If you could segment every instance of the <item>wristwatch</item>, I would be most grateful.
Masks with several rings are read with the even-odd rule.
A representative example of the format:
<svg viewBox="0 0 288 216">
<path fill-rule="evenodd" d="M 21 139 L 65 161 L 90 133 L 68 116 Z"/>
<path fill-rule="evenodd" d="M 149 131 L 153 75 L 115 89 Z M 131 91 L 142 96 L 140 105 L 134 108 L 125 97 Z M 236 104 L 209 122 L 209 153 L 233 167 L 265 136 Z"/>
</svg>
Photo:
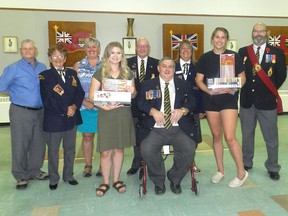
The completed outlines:
<svg viewBox="0 0 288 216">
<path fill-rule="evenodd" d="M 186 109 L 182 107 L 180 109 L 184 117 L 187 113 L 186 112 Z"/>
</svg>

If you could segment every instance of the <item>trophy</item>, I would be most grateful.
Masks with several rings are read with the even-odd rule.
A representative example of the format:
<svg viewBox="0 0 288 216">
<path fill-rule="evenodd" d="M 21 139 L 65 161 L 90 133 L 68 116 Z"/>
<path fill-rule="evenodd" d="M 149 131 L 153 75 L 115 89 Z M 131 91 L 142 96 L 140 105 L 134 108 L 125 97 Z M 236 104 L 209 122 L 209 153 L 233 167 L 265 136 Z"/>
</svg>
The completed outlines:
<svg viewBox="0 0 288 216">
<path fill-rule="evenodd" d="M 128 37 L 133 37 L 134 36 L 133 32 L 133 28 L 134 18 L 127 18 L 128 23 L 127 34 Z"/>
</svg>

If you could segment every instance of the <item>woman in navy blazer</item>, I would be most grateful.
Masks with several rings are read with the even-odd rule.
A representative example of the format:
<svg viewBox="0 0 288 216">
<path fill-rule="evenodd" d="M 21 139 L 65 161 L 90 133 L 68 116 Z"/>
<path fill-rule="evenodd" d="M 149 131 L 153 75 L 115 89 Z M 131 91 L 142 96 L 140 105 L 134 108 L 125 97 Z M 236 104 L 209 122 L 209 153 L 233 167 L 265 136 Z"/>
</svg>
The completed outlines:
<svg viewBox="0 0 288 216">
<path fill-rule="evenodd" d="M 41 95 L 44 107 L 44 115 L 43 128 L 45 132 L 45 136 L 48 147 L 48 166 L 50 178 L 49 188 L 52 190 L 56 190 L 60 177 L 58 172 L 59 154 L 59 148 L 62 140 L 63 141 L 64 157 L 63 180 L 68 182 L 71 185 L 77 185 L 78 183 L 73 176 L 73 167 L 75 155 L 76 135 L 77 125 L 81 124 L 82 121 L 79 110 L 81 106 L 85 94 L 78 79 L 76 71 L 63 66 L 66 61 L 67 50 L 62 44 L 57 44 L 49 48 L 48 52 L 49 60 L 51 64 L 51 68 L 39 74 Z"/>
</svg>

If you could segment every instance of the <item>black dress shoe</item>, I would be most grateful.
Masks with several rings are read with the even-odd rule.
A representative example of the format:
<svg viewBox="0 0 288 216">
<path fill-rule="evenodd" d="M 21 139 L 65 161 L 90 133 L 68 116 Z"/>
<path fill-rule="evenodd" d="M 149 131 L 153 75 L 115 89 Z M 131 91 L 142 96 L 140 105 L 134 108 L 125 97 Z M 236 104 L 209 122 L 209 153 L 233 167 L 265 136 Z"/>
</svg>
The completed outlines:
<svg viewBox="0 0 288 216">
<path fill-rule="evenodd" d="M 77 180 L 73 179 L 74 180 L 67 181 L 70 185 L 77 185 L 78 184 Z M 65 181 L 66 183 L 66 180 L 64 180 Z"/>
<path fill-rule="evenodd" d="M 280 176 L 278 172 L 272 172 L 268 171 L 269 175 L 269 177 L 273 180 L 279 180 L 280 178 Z"/>
<path fill-rule="evenodd" d="M 137 173 L 138 169 L 132 168 L 131 168 L 127 171 L 127 175 L 133 175 Z"/>
<path fill-rule="evenodd" d="M 252 167 L 244 166 L 244 168 L 247 172 L 249 169 L 252 169 Z"/>
<path fill-rule="evenodd" d="M 55 184 L 53 185 L 49 184 L 50 191 L 51 190 L 56 190 L 58 185 L 59 184 Z"/>
<path fill-rule="evenodd" d="M 170 182 L 170 188 L 172 192 L 176 194 L 180 194 L 182 192 L 181 185 L 179 184 L 177 185 L 172 182 Z"/>
<path fill-rule="evenodd" d="M 163 186 L 155 186 L 155 194 L 157 195 L 161 195 L 165 193 L 166 192 L 166 188 L 165 185 L 161 185 Z"/>
</svg>

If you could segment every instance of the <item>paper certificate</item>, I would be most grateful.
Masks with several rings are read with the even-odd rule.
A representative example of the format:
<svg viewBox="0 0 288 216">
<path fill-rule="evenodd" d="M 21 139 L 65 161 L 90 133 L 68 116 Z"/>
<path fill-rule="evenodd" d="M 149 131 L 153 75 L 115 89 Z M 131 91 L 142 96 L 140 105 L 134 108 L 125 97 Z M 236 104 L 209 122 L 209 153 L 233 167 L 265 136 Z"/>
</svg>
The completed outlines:
<svg viewBox="0 0 288 216">
<path fill-rule="evenodd" d="M 104 78 L 102 82 L 102 90 L 105 91 L 119 92 L 123 92 L 127 90 L 125 89 L 132 86 L 132 81 L 130 80 L 113 79 L 110 79 Z"/>
</svg>

